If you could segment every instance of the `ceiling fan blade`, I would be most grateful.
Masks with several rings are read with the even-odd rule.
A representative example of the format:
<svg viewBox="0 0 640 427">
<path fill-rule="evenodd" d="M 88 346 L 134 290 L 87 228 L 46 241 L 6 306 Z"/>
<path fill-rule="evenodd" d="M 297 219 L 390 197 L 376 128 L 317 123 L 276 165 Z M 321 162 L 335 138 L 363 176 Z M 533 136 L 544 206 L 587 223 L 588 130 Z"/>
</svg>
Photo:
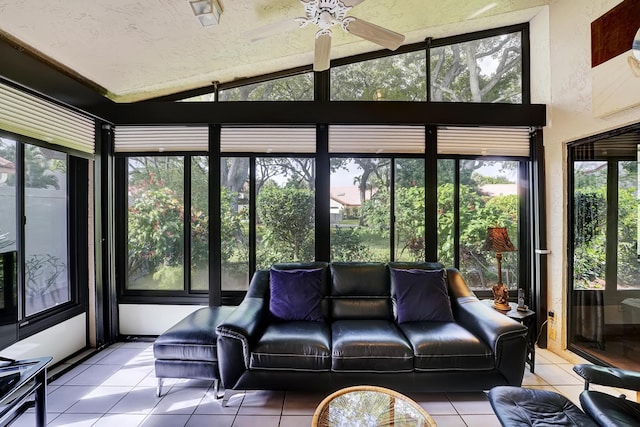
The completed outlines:
<svg viewBox="0 0 640 427">
<path fill-rule="evenodd" d="M 342 21 L 342 26 L 344 30 L 362 38 L 380 45 L 391 50 L 395 50 L 405 41 L 405 36 L 401 34 L 366 21 L 352 17 L 347 17 Z"/>
<path fill-rule="evenodd" d="M 342 3 L 347 7 L 354 7 L 359 4 L 363 2 L 365 0 L 341 0 Z"/>
<path fill-rule="evenodd" d="M 330 65 L 330 55 L 332 35 L 331 31 L 327 29 L 328 30 L 322 30 L 317 32 L 315 42 L 314 63 L 313 67 L 314 71 L 323 71 L 328 69 Z"/>
<path fill-rule="evenodd" d="M 272 36 L 294 30 L 301 27 L 301 18 L 295 18 L 273 23 L 253 29 L 247 31 L 243 33 L 244 37 L 252 42 L 259 41 Z"/>
</svg>

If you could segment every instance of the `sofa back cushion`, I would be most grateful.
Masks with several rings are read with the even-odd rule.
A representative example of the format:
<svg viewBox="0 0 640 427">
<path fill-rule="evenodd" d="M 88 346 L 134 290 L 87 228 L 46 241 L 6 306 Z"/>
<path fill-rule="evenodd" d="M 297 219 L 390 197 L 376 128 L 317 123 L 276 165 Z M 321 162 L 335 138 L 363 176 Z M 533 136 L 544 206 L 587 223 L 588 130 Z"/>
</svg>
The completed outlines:
<svg viewBox="0 0 640 427">
<path fill-rule="evenodd" d="M 335 262 L 330 265 L 331 275 L 330 291 L 331 299 L 331 320 L 364 319 L 393 319 L 390 294 L 390 281 L 385 263 L 347 262 L 343 263 Z"/>
</svg>

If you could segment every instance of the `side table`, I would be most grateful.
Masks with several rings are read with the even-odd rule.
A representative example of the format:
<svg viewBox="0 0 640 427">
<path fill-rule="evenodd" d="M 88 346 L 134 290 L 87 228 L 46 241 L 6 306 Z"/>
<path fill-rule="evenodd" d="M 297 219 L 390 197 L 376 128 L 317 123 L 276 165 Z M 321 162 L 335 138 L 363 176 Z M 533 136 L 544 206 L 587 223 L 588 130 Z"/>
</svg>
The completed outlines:
<svg viewBox="0 0 640 427">
<path fill-rule="evenodd" d="M 527 352 L 526 361 L 530 367 L 530 372 L 534 374 L 535 364 L 535 353 L 536 331 L 536 313 L 528 308 L 523 311 L 517 310 L 517 303 L 511 302 L 509 304 L 511 308 L 509 311 L 503 311 L 495 310 L 504 314 L 510 318 L 519 322 L 528 328 L 527 339 Z M 481 300 L 491 306 L 493 299 Z"/>
<path fill-rule="evenodd" d="M 47 365 L 52 361 L 52 357 L 41 357 L 32 359 L 18 360 L 14 361 L 8 365 L 0 367 L 0 375 L 12 374 L 19 373 L 19 379 L 4 390 L 2 395 L 0 395 L 0 425 L 4 426 L 7 422 L 11 421 L 16 411 L 21 410 L 33 394 L 35 398 L 35 427 L 46 427 L 46 399 Z"/>
</svg>

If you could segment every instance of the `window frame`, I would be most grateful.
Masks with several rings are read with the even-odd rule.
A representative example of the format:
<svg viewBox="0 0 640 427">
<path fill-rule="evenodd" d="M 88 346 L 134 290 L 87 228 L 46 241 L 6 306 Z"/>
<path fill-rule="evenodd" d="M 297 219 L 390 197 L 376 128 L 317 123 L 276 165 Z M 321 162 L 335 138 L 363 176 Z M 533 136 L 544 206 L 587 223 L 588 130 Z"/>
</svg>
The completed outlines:
<svg viewBox="0 0 640 427">
<path fill-rule="evenodd" d="M 88 213 L 89 209 L 89 190 L 90 156 L 85 153 L 80 157 L 78 151 L 57 145 L 51 144 L 29 137 L 0 130 L 0 137 L 16 141 L 16 219 L 18 222 L 16 236 L 16 248 L 18 252 L 18 341 L 38 333 L 88 311 L 88 307 L 89 259 L 89 241 L 88 237 L 89 223 Z M 28 316 L 25 315 L 25 236 L 24 221 L 17 220 L 25 216 L 24 160 L 24 144 L 31 145 L 63 153 L 67 156 L 67 193 L 66 197 L 67 217 L 67 255 L 69 295 L 69 301 L 46 309 Z"/>
</svg>

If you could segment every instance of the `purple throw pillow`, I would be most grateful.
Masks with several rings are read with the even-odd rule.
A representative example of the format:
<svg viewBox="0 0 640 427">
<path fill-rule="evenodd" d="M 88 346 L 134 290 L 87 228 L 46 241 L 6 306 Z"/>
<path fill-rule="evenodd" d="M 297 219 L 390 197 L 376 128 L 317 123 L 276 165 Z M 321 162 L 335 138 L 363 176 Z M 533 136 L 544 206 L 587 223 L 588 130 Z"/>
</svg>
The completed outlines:
<svg viewBox="0 0 640 427">
<path fill-rule="evenodd" d="M 311 269 L 278 270 L 271 268 L 270 273 L 270 297 L 269 308 L 272 315 L 281 320 L 294 320 L 323 321 L 321 304 L 322 300 L 322 280 L 323 268 Z"/>
<path fill-rule="evenodd" d="M 398 269 L 391 268 L 391 278 L 397 302 L 398 323 L 417 321 L 433 321 L 450 322 L 454 321 L 449 298 L 444 270 Z"/>
</svg>

